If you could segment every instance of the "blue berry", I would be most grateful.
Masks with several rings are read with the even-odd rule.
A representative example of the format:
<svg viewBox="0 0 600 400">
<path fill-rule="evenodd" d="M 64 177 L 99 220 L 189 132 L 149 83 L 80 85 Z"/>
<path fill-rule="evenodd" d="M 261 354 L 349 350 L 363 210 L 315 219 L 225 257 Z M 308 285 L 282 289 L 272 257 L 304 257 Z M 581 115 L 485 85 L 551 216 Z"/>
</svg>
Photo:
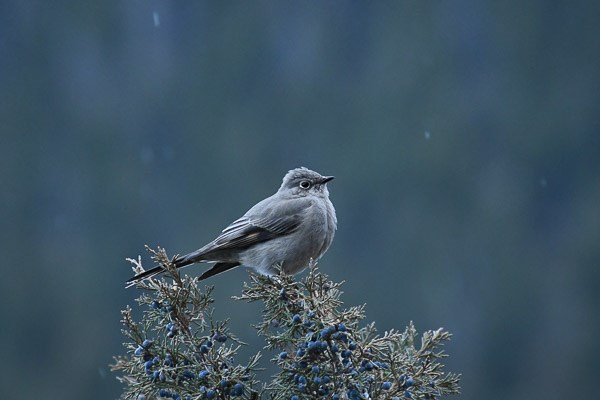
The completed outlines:
<svg viewBox="0 0 600 400">
<path fill-rule="evenodd" d="M 305 350 L 301 348 L 296 351 L 296 355 L 297 357 L 301 357 L 304 356 L 305 352 Z"/>
<path fill-rule="evenodd" d="M 412 377 L 407 378 L 404 384 L 406 387 L 410 387 L 414 385 L 414 381 Z"/>
<path fill-rule="evenodd" d="M 319 373 L 320 369 L 319 366 L 316 365 L 311 368 L 311 372 L 315 374 Z"/>
<path fill-rule="evenodd" d="M 299 391 L 304 392 L 306 389 L 306 384 L 302 383 L 299 383 L 298 386 L 298 390 L 301 390 Z"/>
<path fill-rule="evenodd" d="M 200 348 L 200 352 L 205 354 L 209 352 L 209 348 L 205 345 L 201 345 Z"/>
<path fill-rule="evenodd" d="M 352 351 L 350 350 L 343 350 L 341 353 L 342 358 L 350 358 L 352 354 Z"/>
<path fill-rule="evenodd" d="M 208 348 L 211 348 L 213 346 L 213 342 L 209 340 L 207 341 L 205 342 L 207 343 L 205 343 Z"/>
<path fill-rule="evenodd" d="M 213 339 L 218 342 L 223 343 L 227 341 L 227 336 L 224 334 L 220 333 L 216 333 L 213 335 Z"/>
<path fill-rule="evenodd" d="M 144 364 L 145 369 L 148 370 L 152 369 L 152 367 L 154 364 L 151 360 L 150 361 L 146 361 Z"/>
<path fill-rule="evenodd" d="M 322 379 L 322 380 L 324 384 L 328 384 L 330 381 L 330 377 L 328 376 L 324 376 Z"/>
<path fill-rule="evenodd" d="M 313 351 L 321 349 L 320 348 L 320 344 L 317 342 L 309 342 L 307 348 L 309 351 Z"/>
<path fill-rule="evenodd" d="M 158 380 L 160 375 L 160 372 L 158 371 L 154 371 L 152 376 L 152 380 L 153 382 Z"/>
<path fill-rule="evenodd" d="M 148 339 L 147 339 L 145 340 L 144 340 L 141 346 L 142 347 L 145 349 L 146 349 L 152 345 L 153 341 Z"/>
<path fill-rule="evenodd" d="M 219 384 L 222 388 L 226 388 L 229 384 L 227 380 L 226 379 L 222 379 Z"/>
<path fill-rule="evenodd" d="M 206 398 L 209 399 L 213 399 L 216 395 L 216 391 L 212 389 L 209 389 L 206 393 Z"/>
<path fill-rule="evenodd" d="M 309 311 L 307 315 L 309 319 L 310 318 L 314 318 L 316 316 L 316 312 L 312 311 Z"/>
<path fill-rule="evenodd" d="M 199 372 L 198 377 L 199 379 L 203 379 L 207 378 L 210 373 L 210 372 L 206 370 L 203 370 Z"/>
<path fill-rule="evenodd" d="M 174 323 L 171 322 L 167 324 L 166 327 L 168 331 L 167 333 L 167 337 L 171 338 L 175 336 L 177 333 L 178 332 L 177 327 Z"/>
<path fill-rule="evenodd" d="M 382 389 L 387 391 L 388 390 L 390 389 L 392 385 L 391 382 L 386 381 L 382 383 Z"/>
<path fill-rule="evenodd" d="M 302 322 L 302 319 L 300 315 L 299 314 L 295 314 L 292 319 L 292 320 L 294 323 L 298 323 Z"/>
<path fill-rule="evenodd" d="M 412 396 L 410 392 L 409 391 L 405 391 L 404 393 L 404 397 L 407 398 L 412 398 Z"/>
<path fill-rule="evenodd" d="M 356 350 L 357 346 L 356 343 L 353 342 L 349 344 L 348 347 L 349 350 Z"/>
<path fill-rule="evenodd" d="M 321 384 L 322 380 L 322 378 L 318 376 L 316 376 L 313 378 L 313 382 L 316 384 Z"/>
<path fill-rule="evenodd" d="M 332 399 L 333 400 L 340 400 L 341 398 L 339 394 L 333 394 Z"/>
<path fill-rule="evenodd" d="M 153 301 L 150 305 L 151 308 L 154 309 L 159 309 L 161 306 L 160 302 L 159 302 L 155 300 L 156 301 Z"/>
<path fill-rule="evenodd" d="M 306 377 L 302 376 L 300 376 L 298 380 L 299 382 L 300 383 L 306 385 L 307 382 Z"/>
<path fill-rule="evenodd" d="M 166 388 L 165 390 L 164 388 L 159 390 L 159 397 L 170 397 L 170 393 Z"/>
<path fill-rule="evenodd" d="M 135 349 L 134 354 L 135 356 L 139 356 L 138 357 L 143 355 L 144 353 L 144 349 L 140 346 L 139 346 Z"/>
<path fill-rule="evenodd" d="M 330 335 L 335 332 L 335 328 L 330 326 L 321 330 L 320 333 L 321 337 L 325 339 L 329 338 Z"/>
<path fill-rule="evenodd" d="M 280 353 L 279 356 L 280 359 L 286 359 L 288 357 L 288 353 L 284 351 Z"/>
<path fill-rule="evenodd" d="M 343 323 L 339 323 L 337 327 L 338 331 L 343 332 L 347 331 L 345 330 L 347 329 L 345 324 Z"/>
<path fill-rule="evenodd" d="M 244 389 L 244 385 L 240 383 L 236 383 L 233 387 L 231 393 L 234 396 L 241 396 L 243 393 Z"/>
<path fill-rule="evenodd" d="M 290 400 L 300 400 L 298 396 L 296 395 L 292 395 L 294 396 L 291 396 Z"/>
</svg>

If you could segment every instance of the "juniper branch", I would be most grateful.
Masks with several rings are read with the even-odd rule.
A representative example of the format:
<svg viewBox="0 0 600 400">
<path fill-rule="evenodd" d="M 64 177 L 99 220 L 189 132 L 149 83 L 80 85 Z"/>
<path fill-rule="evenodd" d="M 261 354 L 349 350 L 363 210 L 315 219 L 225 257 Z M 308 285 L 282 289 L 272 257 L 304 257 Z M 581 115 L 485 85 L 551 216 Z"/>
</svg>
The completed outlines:
<svg viewBox="0 0 600 400">
<path fill-rule="evenodd" d="M 229 331 L 226 321 L 214 321 L 212 310 L 212 287 L 198 289 L 198 279 L 181 275 L 163 249 L 149 250 L 153 259 L 165 268 L 165 276 L 159 279 L 149 278 L 134 285 L 143 292 L 136 301 L 144 311 L 141 320 L 137 323 L 129 306 L 122 311 L 123 334 L 128 340 L 124 344 L 128 354 L 116 357 L 112 369 L 123 374 L 118 378 L 125 386 L 122 398 L 225 399 L 235 398 L 252 399 L 266 398 L 295 400 L 304 399 L 432 399 L 459 392 L 459 375 L 445 372 L 441 360 L 447 356 L 441 348 L 452 336 L 442 328 L 424 332 L 420 337 L 411 321 L 403 332 L 392 330 L 378 334 L 374 323 L 364 324 L 364 305 L 343 308 L 341 283 L 333 282 L 313 264 L 305 278 L 300 280 L 284 275 L 269 277 L 252 274 L 237 300 L 263 303 L 262 319 L 255 327 L 266 343 L 265 348 L 279 352 L 272 360 L 279 370 L 271 381 L 261 385 L 255 378 L 261 356 L 259 351 L 244 365 L 235 364 L 234 358 L 242 342 Z M 143 271 L 141 258 L 132 261 L 135 274 Z"/>
</svg>

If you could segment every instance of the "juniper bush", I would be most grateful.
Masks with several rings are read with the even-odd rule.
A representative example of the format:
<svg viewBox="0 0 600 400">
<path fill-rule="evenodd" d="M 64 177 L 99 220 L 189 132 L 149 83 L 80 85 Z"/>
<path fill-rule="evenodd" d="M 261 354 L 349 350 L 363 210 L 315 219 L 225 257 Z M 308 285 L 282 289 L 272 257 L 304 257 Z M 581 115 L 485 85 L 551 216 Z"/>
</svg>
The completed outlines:
<svg viewBox="0 0 600 400">
<path fill-rule="evenodd" d="M 340 283 L 333 282 L 313 264 L 302 280 L 286 275 L 269 277 L 252 274 L 237 300 L 264 303 L 263 319 L 255 326 L 265 341 L 267 351 L 276 353 L 272 360 L 278 371 L 269 382 L 259 382 L 256 377 L 262 353 L 258 352 L 244 364 L 236 364 L 235 357 L 242 342 L 229 331 L 227 321 L 213 320 L 212 287 L 198 288 L 198 279 L 180 275 L 163 249 L 154 250 L 147 248 L 156 262 L 165 266 L 167 273 L 165 277 L 147 279 L 135 284 L 143 292 L 136 300 L 143 313 L 140 321 L 134 319 L 132 308 L 128 306 L 121 312 L 126 353 L 116 357 L 112 369 L 124 386 L 122 399 L 269 399 L 273 400 L 330 399 L 436 399 L 459 392 L 459 375 L 445 372 L 441 361 L 446 355 L 441 348 L 451 335 L 442 329 L 424 332 L 419 338 L 412 321 L 403 332 L 393 330 L 378 334 L 374 323 L 365 324 L 364 306 L 342 307 Z M 129 259 L 136 274 L 144 271 L 139 256 L 137 260 Z"/>
</svg>

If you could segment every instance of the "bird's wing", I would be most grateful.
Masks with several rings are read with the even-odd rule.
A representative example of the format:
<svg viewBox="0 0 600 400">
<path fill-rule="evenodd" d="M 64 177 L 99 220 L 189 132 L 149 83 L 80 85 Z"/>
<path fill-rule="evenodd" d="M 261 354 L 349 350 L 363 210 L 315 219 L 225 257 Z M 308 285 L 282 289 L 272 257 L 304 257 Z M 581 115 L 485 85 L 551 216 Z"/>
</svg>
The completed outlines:
<svg viewBox="0 0 600 400">
<path fill-rule="evenodd" d="M 225 228 L 217 238 L 202 249 L 204 252 L 237 248 L 241 249 L 249 247 L 253 245 L 279 236 L 283 236 L 294 232 L 300 224 L 306 211 L 311 205 L 311 201 L 300 201 L 288 200 L 277 206 L 273 207 L 262 213 L 251 212 L 256 209 L 254 208 L 242 217 L 238 219 Z"/>
</svg>

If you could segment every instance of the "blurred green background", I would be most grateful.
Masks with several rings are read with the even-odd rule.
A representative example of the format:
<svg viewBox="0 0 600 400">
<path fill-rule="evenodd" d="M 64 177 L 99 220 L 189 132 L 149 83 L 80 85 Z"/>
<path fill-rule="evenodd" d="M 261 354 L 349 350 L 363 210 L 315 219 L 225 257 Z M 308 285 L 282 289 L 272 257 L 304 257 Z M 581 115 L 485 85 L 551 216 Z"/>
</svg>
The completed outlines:
<svg viewBox="0 0 600 400">
<path fill-rule="evenodd" d="M 166 246 L 170 254 L 190 252 L 204 244 L 253 204 L 276 191 L 286 170 L 303 165 L 338 178 L 328 186 L 340 220 L 335 242 L 319 265 L 335 280 L 345 280 L 346 305 L 367 304 L 367 320 L 375 320 L 380 330 L 403 327 L 412 319 L 421 331 L 442 326 L 454 333 L 447 369 L 463 373 L 463 399 L 591 398 L 599 370 L 600 293 L 600 39 L 600 2 L 492 1 L 183 2 L 142 0 L 89 2 L 0 1 L 0 250 L 2 254 L 0 364 L 3 398 L 102 399 L 119 397 L 121 387 L 106 366 L 121 352 L 120 310 L 137 296 L 123 285 L 132 272 L 125 258 L 144 254 L 143 244 Z M 249 325 L 260 318 L 260 307 L 229 300 L 240 291 L 248 272 L 240 269 L 210 280 L 216 287 L 218 316 L 232 318 L 233 330 L 257 349 L 263 345 Z M 206 267 L 194 265 L 185 272 L 198 275 Z"/>
</svg>

